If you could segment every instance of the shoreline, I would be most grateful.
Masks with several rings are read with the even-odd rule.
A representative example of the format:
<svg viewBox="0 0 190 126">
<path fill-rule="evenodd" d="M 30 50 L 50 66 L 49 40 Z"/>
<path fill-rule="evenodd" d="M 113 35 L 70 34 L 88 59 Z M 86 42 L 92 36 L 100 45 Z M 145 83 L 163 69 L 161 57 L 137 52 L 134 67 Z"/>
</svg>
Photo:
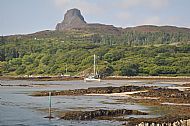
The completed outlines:
<svg viewBox="0 0 190 126">
<path fill-rule="evenodd" d="M 62 95 L 63 96 L 82 96 L 80 95 L 89 96 L 101 96 L 116 97 L 117 104 L 123 104 L 127 103 L 140 104 L 142 105 L 157 108 L 155 109 L 149 109 L 149 112 L 147 112 L 147 115 L 157 115 L 154 113 L 162 113 L 162 115 L 158 117 L 151 118 L 151 117 L 147 118 L 141 117 L 132 117 L 127 118 L 130 114 L 123 115 L 119 114 L 127 110 L 121 110 L 123 111 L 113 109 L 109 110 L 102 110 L 100 109 L 92 111 L 81 111 L 83 110 L 75 111 L 60 111 L 59 118 L 65 120 L 91 120 L 95 119 L 102 120 L 108 120 L 115 121 L 124 122 L 123 125 L 130 126 L 135 125 L 140 126 L 149 125 L 153 125 L 157 124 L 160 125 L 183 124 L 190 124 L 190 113 L 189 115 L 190 110 L 189 105 L 190 107 L 190 102 L 189 98 L 190 94 L 189 90 L 180 91 L 176 89 L 160 88 L 151 87 L 125 86 L 119 87 L 96 87 L 85 89 L 66 90 L 62 91 L 56 91 L 52 92 L 52 96 Z M 34 97 L 38 96 L 39 97 L 48 96 L 48 92 L 44 91 L 37 92 L 33 92 L 33 95 L 29 95 Z M 109 113 L 113 113 L 110 117 Z M 189 126 L 187 125 L 180 125 L 183 126 Z M 98 113 L 104 113 L 99 115 Z M 137 113 L 133 115 L 138 115 Z"/>
<path fill-rule="evenodd" d="M 141 126 L 145 124 L 148 125 L 153 125 L 157 124 L 159 125 L 170 124 L 174 124 L 180 122 L 186 123 L 190 124 L 190 101 L 189 99 L 190 93 L 187 87 L 190 89 L 190 83 L 185 83 L 182 79 L 183 85 L 179 82 L 176 83 L 180 84 L 180 88 L 184 88 L 184 90 L 182 91 L 174 88 L 170 89 L 170 87 L 165 88 L 159 87 L 155 87 L 150 85 L 144 86 L 134 86 L 130 85 L 117 87 L 118 86 L 96 87 L 90 87 L 87 89 L 60 90 L 50 90 L 52 93 L 52 99 L 54 95 L 55 96 L 74 96 L 75 98 L 78 96 L 86 96 L 90 97 L 93 96 L 97 97 L 99 96 L 114 97 L 114 102 L 100 101 L 103 105 L 107 106 L 109 104 L 114 104 L 121 105 L 130 103 L 130 105 L 138 105 L 147 106 L 148 109 L 147 114 L 148 116 L 144 118 L 143 116 L 136 114 L 132 109 L 126 110 L 122 107 L 121 109 L 113 109 L 111 106 L 110 109 L 104 109 L 98 108 L 91 110 L 88 108 L 84 109 L 78 108 L 75 110 L 75 106 L 69 107 L 70 110 L 64 109 L 59 109 L 59 107 L 52 108 L 52 115 L 56 118 L 64 120 L 82 121 L 84 120 L 88 121 L 93 120 L 103 120 L 116 121 L 124 125 L 129 126 L 134 125 Z M 33 97 L 41 97 L 49 95 L 49 90 L 35 90 L 32 92 L 27 92 L 28 96 Z M 132 115 L 134 114 L 134 116 L 130 116 L 131 114 L 122 114 L 129 111 L 132 111 Z M 173 79 L 166 81 L 168 83 L 174 83 Z M 157 117 L 149 117 L 152 115 L 156 115 L 160 115 Z M 156 81 L 151 80 L 146 83 L 152 82 L 155 83 Z M 48 108 L 43 109 L 48 113 Z M 138 110 L 142 113 L 144 111 Z M 92 107 L 91 105 L 86 107 Z M 60 104 L 65 104 L 64 102 Z M 80 105 L 76 107 L 81 107 Z M 27 85 L 22 85 L 25 86 Z"/>
<path fill-rule="evenodd" d="M 84 78 L 85 77 L 75 76 L 35 76 L 31 77 L 21 76 L 0 76 L 0 80 L 28 80 L 45 81 L 66 81 L 79 80 L 83 80 Z M 174 77 L 166 76 L 109 76 L 101 79 L 104 80 L 183 80 L 190 81 L 190 76 L 178 76 Z"/>
<path fill-rule="evenodd" d="M 108 76 L 110 77 L 106 77 L 105 80 L 189 80 L 190 82 L 190 76 L 178 76 L 174 77 L 168 76 Z"/>
</svg>

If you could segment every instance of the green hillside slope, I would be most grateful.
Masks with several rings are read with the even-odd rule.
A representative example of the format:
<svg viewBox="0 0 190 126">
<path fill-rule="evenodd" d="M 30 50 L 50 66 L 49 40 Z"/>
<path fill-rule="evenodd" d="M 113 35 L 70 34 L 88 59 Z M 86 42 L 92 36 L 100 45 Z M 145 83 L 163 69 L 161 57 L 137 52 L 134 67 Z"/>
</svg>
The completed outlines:
<svg viewBox="0 0 190 126">
<path fill-rule="evenodd" d="M 102 76 L 115 75 L 133 76 L 138 75 L 190 75 L 190 34 L 189 29 L 165 26 L 166 27 L 146 26 L 122 29 L 111 26 L 99 26 L 98 28 L 94 27 L 94 29 L 90 27 L 74 29 L 62 32 L 58 31 L 44 31 L 27 35 L 18 35 L 2 37 L 0 39 L 0 75 L 56 75 L 65 73 L 66 65 L 69 73 L 73 75 L 84 75 L 92 71 L 93 58 L 93 54 L 98 55 L 98 71 Z"/>
</svg>

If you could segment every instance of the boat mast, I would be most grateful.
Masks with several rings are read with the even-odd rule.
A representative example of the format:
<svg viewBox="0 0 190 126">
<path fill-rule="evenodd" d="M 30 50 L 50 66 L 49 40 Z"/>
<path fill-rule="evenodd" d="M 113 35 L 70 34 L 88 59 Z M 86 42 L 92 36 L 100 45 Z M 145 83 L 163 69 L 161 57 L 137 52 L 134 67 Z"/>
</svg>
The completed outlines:
<svg viewBox="0 0 190 126">
<path fill-rule="evenodd" d="M 66 75 L 67 73 L 67 63 L 66 65 Z"/>
<path fill-rule="evenodd" d="M 96 57 L 94 53 L 94 77 L 96 74 Z"/>
</svg>

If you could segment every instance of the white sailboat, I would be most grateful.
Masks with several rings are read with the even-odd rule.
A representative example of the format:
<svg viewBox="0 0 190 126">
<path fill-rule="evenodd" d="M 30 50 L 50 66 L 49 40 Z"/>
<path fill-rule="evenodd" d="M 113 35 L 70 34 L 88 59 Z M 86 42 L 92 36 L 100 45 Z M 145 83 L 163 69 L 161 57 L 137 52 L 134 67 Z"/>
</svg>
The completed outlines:
<svg viewBox="0 0 190 126">
<path fill-rule="evenodd" d="M 66 71 L 64 75 L 66 77 L 71 77 L 70 73 L 69 75 L 68 72 L 67 65 L 66 63 L 66 67 L 65 71 Z"/>
<path fill-rule="evenodd" d="M 72 77 L 70 76 L 72 75 L 68 74 L 67 63 L 65 69 L 65 74 L 61 74 L 61 77 Z"/>
<path fill-rule="evenodd" d="M 96 71 L 96 55 L 94 53 L 94 71 L 93 75 L 91 75 L 86 78 L 84 78 L 84 80 L 85 82 L 90 81 L 99 81 L 100 83 L 101 80 L 97 74 Z"/>
</svg>

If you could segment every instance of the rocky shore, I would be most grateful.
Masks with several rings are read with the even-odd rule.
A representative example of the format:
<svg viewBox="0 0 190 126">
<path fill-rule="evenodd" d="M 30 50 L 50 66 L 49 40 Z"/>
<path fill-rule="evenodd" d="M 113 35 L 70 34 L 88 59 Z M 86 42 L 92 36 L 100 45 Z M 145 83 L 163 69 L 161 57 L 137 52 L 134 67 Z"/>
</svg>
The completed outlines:
<svg viewBox="0 0 190 126">
<path fill-rule="evenodd" d="M 146 87 L 142 86 L 143 87 L 135 86 L 123 86 L 119 87 L 94 87 L 86 89 L 79 89 L 71 90 L 55 91 L 51 91 L 52 95 L 52 96 L 65 95 L 77 95 L 92 94 L 104 94 L 119 93 L 126 92 L 139 91 L 143 91 L 149 89 L 150 89 L 150 87 Z M 47 91 L 37 91 L 39 92 L 34 92 L 30 95 L 33 96 L 48 96 L 49 94 L 49 92 Z"/>
<path fill-rule="evenodd" d="M 166 117 L 152 118 L 147 118 L 149 119 L 143 118 L 132 118 L 128 119 L 128 121 L 122 125 L 131 126 L 190 126 L 190 117 L 185 116 L 181 117 L 175 116 L 164 116 Z"/>
<path fill-rule="evenodd" d="M 147 92 L 142 92 L 134 94 L 132 94 L 132 96 L 143 97 L 158 98 L 153 101 L 153 100 L 151 101 L 147 99 L 148 100 L 143 99 L 144 101 L 141 100 L 140 102 L 144 103 L 144 102 L 148 101 L 149 103 L 154 102 L 154 103 L 157 102 L 158 104 L 166 102 L 172 103 L 189 104 L 190 104 L 190 92 L 189 90 L 183 91 L 181 91 L 177 89 L 160 88 L 154 88 L 156 89 L 151 89 Z"/>
<path fill-rule="evenodd" d="M 100 119 L 105 116 L 108 117 L 113 117 L 127 115 L 147 115 L 147 113 L 135 110 L 120 109 L 114 110 L 107 110 L 99 109 L 101 110 L 89 111 L 75 111 L 63 112 L 59 115 L 62 116 L 59 118 L 66 120 L 85 120 Z"/>
<path fill-rule="evenodd" d="M 113 120 L 125 122 L 123 125 L 130 126 L 190 126 L 190 92 L 189 88 L 182 91 L 177 89 L 171 89 L 168 87 L 163 88 L 159 87 L 135 86 L 123 86 L 119 87 L 96 87 L 85 89 L 66 90 L 62 91 L 52 91 L 52 96 L 63 95 L 75 95 L 73 96 L 91 94 L 91 95 L 96 94 L 113 94 L 117 93 L 117 96 L 121 96 L 125 93 L 131 97 L 122 98 L 118 97 L 117 102 L 123 104 L 128 103 L 141 104 L 146 106 L 155 107 L 155 110 L 151 110 L 149 114 L 157 114 L 161 113 L 161 117 L 155 118 L 123 118 L 119 116 L 134 115 L 147 115 L 147 113 L 142 112 L 134 110 L 119 109 L 117 110 L 101 110 L 103 109 L 92 111 L 76 111 L 60 112 L 59 117 L 65 120 L 91 120 L 95 119 L 104 120 Z M 48 91 L 40 91 L 38 92 L 33 92 L 31 96 L 48 96 Z M 185 84 L 181 86 L 189 87 L 189 82 Z M 131 93 L 135 91 L 137 93 Z M 109 96 L 114 96 L 112 95 L 106 95 Z"/>
</svg>

